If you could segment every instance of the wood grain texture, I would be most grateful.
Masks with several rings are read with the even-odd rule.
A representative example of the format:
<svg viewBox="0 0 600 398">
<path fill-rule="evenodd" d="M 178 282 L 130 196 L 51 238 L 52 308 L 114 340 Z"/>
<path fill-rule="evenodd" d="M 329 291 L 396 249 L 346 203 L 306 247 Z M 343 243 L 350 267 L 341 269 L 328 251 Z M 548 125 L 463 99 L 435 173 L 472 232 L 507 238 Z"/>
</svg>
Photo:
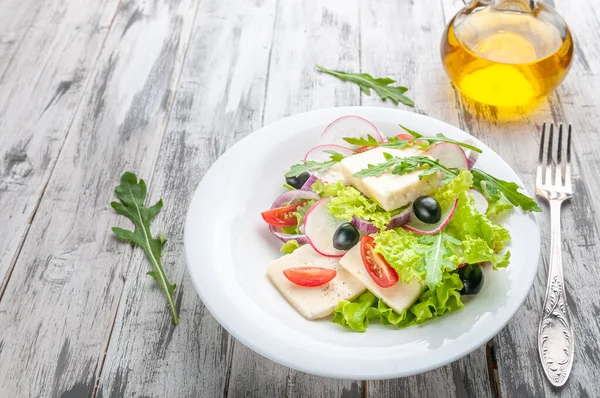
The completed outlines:
<svg viewBox="0 0 600 398">
<path fill-rule="evenodd" d="M 10 49 L 0 47 L 0 132 L 0 192 L 0 225 L 7 231 L 0 240 L 0 297 L 27 232 L 79 104 L 88 78 L 97 58 L 116 9 L 116 0 L 79 2 L 79 7 L 72 7 L 73 1 L 57 1 L 16 4 L 9 2 L 5 6 L 16 14 L 11 17 L 21 18 L 22 23 L 3 21 L 10 16 L 4 13 L 4 3 L 0 20 L 0 40 L 16 41 Z M 5 70 L 1 65 L 6 61 Z"/>
<path fill-rule="evenodd" d="M 110 233 L 110 226 L 126 223 L 108 207 L 115 186 L 123 170 L 131 168 L 144 175 L 152 170 L 164 129 L 165 120 L 177 81 L 194 13 L 195 1 L 156 1 L 158 2 L 130 1 L 121 4 L 84 97 L 47 188 L 0 306 L 0 396 L 89 396 L 92 392 L 96 373 L 123 286 L 124 268 L 131 256 L 131 247 L 117 242 Z"/>
<path fill-rule="evenodd" d="M 289 2 L 279 0 L 274 25 L 274 35 L 271 51 L 268 84 L 264 108 L 264 124 L 269 123 L 289 115 L 326 107 L 359 104 L 359 91 L 356 86 L 340 84 L 327 75 L 318 73 L 315 69 L 315 64 L 342 69 L 357 70 L 359 65 L 359 50 L 358 9 L 356 5 L 342 0 L 338 0 L 321 3 L 308 0 Z M 362 383 L 322 378 L 295 371 L 263 358 L 236 341 L 235 345 L 227 395 L 233 397 L 362 397 Z"/>
<path fill-rule="evenodd" d="M 143 275 L 149 266 L 141 250 L 136 250 L 128 269 L 125 287 L 100 383 L 98 396 L 215 397 L 226 395 L 234 346 L 233 339 L 214 319 L 202 305 L 187 273 L 183 250 L 183 227 L 189 202 L 200 179 L 216 159 L 231 145 L 260 126 L 263 114 L 270 46 L 272 39 L 275 2 L 270 0 L 248 2 L 240 0 L 231 2 L 211 0 L 201 2 L 167 130 L 150 185 L 152 197 L 162 196 L 166 205 L 156 223 L 157 230 L 164 230 L 169 238 L 163 256 L 163 262 L 171 280 L 177 282 L 176 298 L 180 312 L 180 324 L 174 327 L 162 292 L 154 288 L 154 281 Z M 284 384 L 284 377 L 272 380 L 276 387 Z"/>
<path fill-rule="evenodd" d="M 433 8 L 430 3 L 422 2 L 381 1 L 361 2 L 361 56 L 362 70 L 378 77 L 388 76 L 397 80 L 398 84 L 409 87 L 407 95 L 415 101 L 415 111 L 437 118 L 454 125 L 459 125 L 455 98 L 453 90 L 441 66 L 439 46 L 446 21 L 461 7 L 444 2 Z M 485 348 L 481 348 L 454 363 L 422 375 L 399 379 L 382 381 L 370 381 L 367 385 L 368 396 L 407 396 L 485 397 L 491 395 L 491 387 L 489 383 Z M 362 101 L 363 105 L 397 107 L 389 101 L 383 103 L 374 93 L 371 97 L 363 96 Z M 399 129 L 385 133 L 389 135 L 400 133 Z"/>
</svg>

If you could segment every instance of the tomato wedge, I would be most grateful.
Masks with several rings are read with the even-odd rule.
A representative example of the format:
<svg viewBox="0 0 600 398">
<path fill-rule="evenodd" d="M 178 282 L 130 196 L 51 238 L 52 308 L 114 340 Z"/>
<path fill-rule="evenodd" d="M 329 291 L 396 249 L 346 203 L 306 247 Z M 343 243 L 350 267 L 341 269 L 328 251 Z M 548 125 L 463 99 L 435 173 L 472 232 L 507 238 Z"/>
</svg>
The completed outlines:
<svg viewBox="0 0 600 398">
<path fill-rule="evenodd" d="M 293 283 L 300 286 L 307 287 L 315 287 L 323 285 L 331 281 L 336 276 L 337 272 L 333 269 L 324 268 L 303 266 L 305 267 L 298 267 L 287 269 L 283 271 L 285 277 Z"/>
<path fill-rule="evenodd" d="M 293 213 L 297 210 L 297 208 L 303 204 L 302 202 L 276 208 L 262 212 L 261 214 L 263 218 L 269 225 L 281 227 L 297 225 L 297 219 Z"/>
<path fill-rule="evenodd" d="M 401 133 L 396 136 L 396 137 L 401 140 L 411 140 L 415 138 L 415 137 L 409 134 L 405 133 Z"/>
<path fill-rule="evenodd" d="M 365 152 L 374 148 L 373 146 L 362 146 L 355 150 L 355 153 L 361 153 Z"/>
<path fill-rule="evenodd" d="M 397 272 L 387 262 L 381 254 L 374 254 L 375 243 L 373 238 L 367 235 L 366 235 L 361 238 L 360 248 L 362 260 L 370 276 L 377 285 L 384 288 L 390 287 L 397 283 L 399 279 Z"/>
<path fill-rule="evenodd" d="M 401 133 L 396 136 L 396 137 L 401 140 L 414 140 L 414 143 L 424 145 L 425 144 L 427 144 L 427 141 L 423 140 L 416 140 L 415 139 L 415 137 L 409 134 L 403 133 Z M 409 145 L 412 145 L 413 143 L 409 143 Z"/>
</svg>

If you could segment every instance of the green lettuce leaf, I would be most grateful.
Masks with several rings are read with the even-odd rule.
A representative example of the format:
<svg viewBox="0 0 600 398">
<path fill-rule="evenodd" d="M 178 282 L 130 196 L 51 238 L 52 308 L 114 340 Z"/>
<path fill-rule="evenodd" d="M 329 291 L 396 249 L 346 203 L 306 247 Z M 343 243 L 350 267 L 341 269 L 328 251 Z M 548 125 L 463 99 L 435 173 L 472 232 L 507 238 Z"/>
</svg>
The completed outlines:
<svg viewBox="0 0 600 398">
<path fill-rule="evenodd" d="M 439 188 L 433 196 L 438 200 L 442 206 L 446 205 L 457 198 L 459 200 L 457 208 L 445 231 L 454 238 L 463 242 L 463 251 L 470 248 L 472 253 L 477 252 L 479 256 L 487 257 L 494 267 L 502 267 L 508 264 L 509 253 L 503 256 L 490 254 L 490 250 L 495 253 L 499 253 L 510 239 L 508 230 L 492 221 L 487 215 L 479 213 L 475 207 L 473 198 L 468 192 L 473 181 L 471 173 L 467 169 L 462 169 L 459 174 L 447 184 Z M 475 243 L 478 250 L 473 250 Z M 455 261 L 465 262 L 459 259 Z M 487 247 L 483 247 L 484 242 Z"/>
<path fill-rule="evenodd" d="M 280 248 L 281 252 L 285 254 L 290 254 L 294 252 L 295 250 L 301 246 L 296 240 L 291 240 L 287 242 Z"/>
<path fill-rule="evenodd" d="M 379 233 L 374 236 L 375 244 L 375 248 L 374 252 L 383 256 L 393 269 L 394 268 L 404 283 L 408 283 L 414 279 L 421 280 L 426 279 L 425 271 L 421 266 L 423 262 L 423 255 L 415 250 L 420 247 L 419 240 L 419 235 L 400 228 L 395 230 L 389 230 Z"/>
<path fill-rule="evenodd" d="M 352 302 L 346 301 L 340 302 L 334 312 L 333 322 L 358 332 L 364 332 L 367 328 L 370 321 L 376 320 L 385 325 L 394 325 L 398 328 L 419 324 L 452 311 L 458 310 L 464 307 L 460 294 L 463 285 L 458 274 L 445 272 L 442 277 L 442 282 L 433 290 L 427 289 L 412 306 L 400 313 L 394 311 L 368 290 Z"/>
<path fill-rule="evenodd" d="M 312 191 L 322 197 L 328 197 L 337 196 L 339 192 L 341 192 L 345 187 L 341 182 L 329 183 L 325 183 L 321 180 L 317 180 L 311 187 Z"/>
<path fill-rule="evenodd" d="M 313 190 L 320 195 L 324 197 L 332 197 L 328 206 L 330 214 L 335 217 L 349 222 L 355 216 L 372 223 L 381 230 L 385 230 L 387 225 L 392 217 L 404 209 L 399 209 L 391 212 L 387 212 L 380 207 L 376 202 L 365 196 L 358 190 L 354 187 L 341 185 L 339 182 L 327 184 L 316 182 L 313 186 Z"/>
<path fill-rule="evenodd" d="M 366 291 L 352 302 L 344 300 L 340 302 L 334 312 L 333 322 L 358 332 L 362 332 L 366 331 L 370 319 L 375 319 L 379 315 L 374 307 L 378 300 L 376 296 L 369 291 Z"/>
</svg>

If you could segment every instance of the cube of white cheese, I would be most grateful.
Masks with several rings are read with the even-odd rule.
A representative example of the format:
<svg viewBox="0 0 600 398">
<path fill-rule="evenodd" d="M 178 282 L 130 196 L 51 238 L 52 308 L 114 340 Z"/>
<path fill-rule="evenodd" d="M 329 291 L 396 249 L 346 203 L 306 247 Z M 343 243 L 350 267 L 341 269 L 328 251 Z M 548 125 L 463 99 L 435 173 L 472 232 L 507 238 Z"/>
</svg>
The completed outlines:
<svg viewBox="0 0 600 398">
<path fill-rule="evenodd" d="M 415 148 L 393 149 L 378 147 L 368 151 L 345 158 L 341 163 L 342 173 L 346 182 L 352 185 L 368 197 L 376 201 L 385 211 L 391 211 L 407 205 L 420 196 L 430 194 L 437 188 L 437 176 L 435 175 L 420 180 L 418 175 L 422 172 L 418 170 L 402 175 L 394 175 L 388 172 L 376 177 L 357 178 L 352 176 L 357 172 L 367 168 L 370 163 L 374 165 L 385 162 L 384 152 L 396 157 L 426 156 L 425 152 Z"/>
<path fill-rule="evenodd" d="M 320 255 L 310 245 L 306 244 L 297 249 L 292 253 L 270 262 L 267 268 L 267 274 L 272 283 L 295 309 L 309 320 L 321 318 L 331 314 L 341 300 L 352 300 L 365 291 L 365 286 L 357 279 L 341 267 L 337 258 L 331 258 Z M 296 285 L 287 279 L 283 273 L 285 269 L 306 266 L 334 269 L 338 272 L 333 280 L 321 286 L 315 287 L 304 287 Z"/>
<path fill-rule="evenodd" d="M 400 279 L 395 285 L 387 288 L 383 288 L 376 284 L 368 273 L 365 267 L 361 257 L 359 245 L 356 245 L 343 256 L 340 260 L 340 264 L 350 273 L 358 279 L 376 296 L 381 299 L 390 307 L 395 311 L 399 313 L 408 308 L 419 298 L 425 287 L 423 283 L 414 280 L 407 284 L 403 283 Z"/>
</svg>

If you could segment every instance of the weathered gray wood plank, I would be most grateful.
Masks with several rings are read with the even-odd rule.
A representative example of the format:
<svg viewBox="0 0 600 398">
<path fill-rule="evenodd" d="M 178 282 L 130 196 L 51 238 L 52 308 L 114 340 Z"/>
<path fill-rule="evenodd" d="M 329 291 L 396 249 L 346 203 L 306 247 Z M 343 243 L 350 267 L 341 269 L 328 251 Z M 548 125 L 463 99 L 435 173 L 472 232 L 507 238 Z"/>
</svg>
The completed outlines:
<svg viewBox="0 0 600 398">
<path fill-rule="evenodd" d="M 378 77 L 390 77 L 409 88 L 407 95 L 415 101 L 415 111 L 443 120 L 454 125 L 458 125 L 457 109 L 453 91 L 441 64 L 439 49 L 440 40 L 446 23 L 460 7 L 442 1 L 433 7 L 430 2 L 381 1 L 361 2 L 361 55 L 362 71 Z M 367 392 L 369 396 L 430 396 L 483 397 L 492 395 L 489 381 L 485 348 L 480 348 L 466 357 L 444 367 L 421 375 L 400 379 L 368 382 Z M 384 103 L 374 94 L 370 97 L 363 95 L 362 102 L 365 105 L 397 107 L 389 101 Z M 410 109 L 399 105 L 403 109 Z"/>
<path fill-rule="evenodd" d="M 355 70 L 359 67 L 358 49 L 359 29 L 358 7 L 341 0 L 322 3 L 311 1 L 279 2 L 275 23 L 264 116 L 265 124 L 269 123 L 289 115 L 326 107 L 359 104 L 359 91 L 356 86 L 340 84 L 331 80 L 330 76 L 319 74 L 315 69 L 316 64 L 337 68 Z M 277 364 L 260 356 L 236 341 L 227 396 L 236 397 L 360 397 L 362 393 L 362 383 L 322 378 L 298 372 Z"/>
<path fill-rule="evenodd" d="M 86 81 L 95 62 L 115 12 L 116 4 L 115 0 L 78 2 L 77 8 L 68 0 L 44 2 L 22 2 L 18 4 L 7 2 L 6 7 L 15 14 L 4 13 L 4 3 L 0 20 L 0 41 L 6 40 L 6 45 L 0 48 L 0 141 L 0 206 L 3 210 L 0 215 L 0 224 L 5 231 L 0 242 L 0 298 L 8 275 L 15 261 L 57 157 L 82 96 Z"/>
<path fill-rule="evenodd" d="M 126 223 L 107 206 L 122 170 L 133 168 L 144 176 L 151 172 L 163 134 L 166 116 L 169 110 L 188 40 L 196 2 L 184 0 L 154 2 L 130 1 L 121 4 L 91 79 L 91 89 L 86 92 L 45 193 L 0 306 L 0 396 L 87 396 L 92 394 L 96 372 L 103 356 L 104 346 L 122 289 L 124 274 L 132 252 L 131 246 L 116 242 L 109 226 Z"/>
<path fill-rule="evenodd" d="M 164 230 L 169 238 L 163 256 L 167 274 L 178 284 L 177 301 L 180 311 L 180 324 L 174 327 L 162 292 L 154 288 L 154 282 L 144 275 L 149 265 L 140 250 L 136 250 L 128 269 L 126 283 L 99 386 L 99 396 L 149 396 L 214 397 L 223 396 L 227 391 L 234 344 L 233 339 L 204 308 L 188 276 L 183 251 L 183 227 L 189 201 L 202 176 L 217 158 L 231 145 L 260 126 L 263 114 L 269 54 L 275 15 L 275 1 L 270 0 L 251 2 L 210 0 L 201 2 L 167 130 L 150 185 L 152 197 L 162 196 L 166 205 L 156 223 L 157 230 Z M 274 389 L 283 384 L 283 379 L 273 379 Z"/>
</svg>

